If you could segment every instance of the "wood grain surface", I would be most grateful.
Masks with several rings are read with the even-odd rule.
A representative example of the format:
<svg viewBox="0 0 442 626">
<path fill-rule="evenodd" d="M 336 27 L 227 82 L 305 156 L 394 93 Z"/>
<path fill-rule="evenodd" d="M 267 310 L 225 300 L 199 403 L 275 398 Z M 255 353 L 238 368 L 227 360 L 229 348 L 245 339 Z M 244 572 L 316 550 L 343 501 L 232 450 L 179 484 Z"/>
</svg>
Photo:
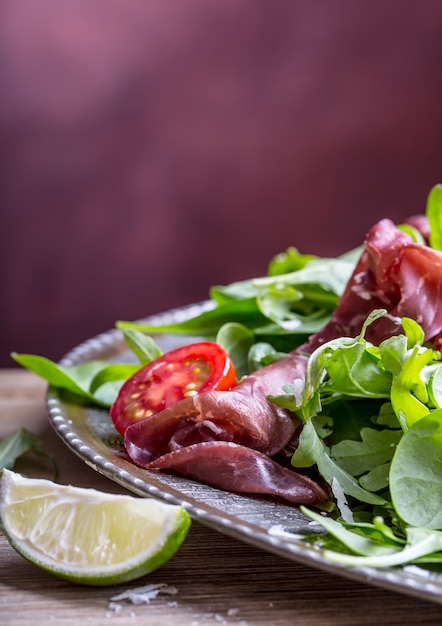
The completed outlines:
<svg viewBox="0 0 442 626">
<path fill-rule="evenodd" d="M 115 587 L 96 588 L 74 585 L 43 572 L 17 554 L 0 533 L 0 622 L 1 626 L 58 625 L 100 626 L 106 624 L 135 624 L 204 626 L 215 625 L 237 626 L 330 625 L 336 626 L 442 624 L 442 605 L 337 577 L 283 559 L 232 539 L 194 522 L 189 535 L 179 552 L 161 569 L 141 579 Z M 41 436 L 46 449 L 55 456 L 60 471 L 59 482 L 123 493 L 122 488 L 93 471 L 64 446 L 48 423 L 45 405 L 46 384 L 28 371 L 0 369 L 0 439 L 22 426 Z M 111 601 L 116 594 L 149 584 L 164 585 L 155 599 L 148 604 L 137 605 L 127 600 Z M 44 461 L 29 458 L 21 460 L 16 469 L 33 476 L 43 476 L 49 473 Z"/>
</svg>

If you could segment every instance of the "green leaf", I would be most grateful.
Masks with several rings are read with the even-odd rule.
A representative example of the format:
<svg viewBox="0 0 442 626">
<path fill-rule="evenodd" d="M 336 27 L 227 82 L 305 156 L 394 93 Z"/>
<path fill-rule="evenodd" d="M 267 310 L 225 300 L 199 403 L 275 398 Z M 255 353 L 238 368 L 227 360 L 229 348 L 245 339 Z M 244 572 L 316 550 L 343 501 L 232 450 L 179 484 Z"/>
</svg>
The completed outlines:
<svg viewBox="0 0 442 626">
<path fill-rule="evenodd" d="M 24 367 L 34 372 L 54 387 L 64 389 L 74 394 L 93 400 L 93 396 L 89 392 L 89 388 L 90 382 L 101 369 L 110 363 L 103 361 L 91 361 L 81 365 L 66 367 L 59 365 L 44 357 L 33 355 L 12 353 L 14 360 Z"/>
<path fill-rule="evenodd" d="M 365 342 L 359 341 L 349 345 L 345 345 L 332 351 L 324 365 L 330 379 L 325 383 L 324 388 L 328 393 L 337 393 L 355 397 L 370 398 L 389 398 L 392 379 L 391 374 L 380 368 L 378 359 L 366 348 Z"/>
<path fill-rule="evenodd" d="M 250 372 L 254 371 L 286 355 L 286 353 L 279 353 L 270 343 L 264 342 L 258 342 L 251 345 L 248 355 L 248 367 Z"/>
<path fill-rule="evenodd" d="M 0 467 L 12 469 L 17 459 L 26 452 L 35 447 L 39 448 L 41 445 L 40 440 L 32 433 L 24 429 L 20 429 L 4 439 L 0 443 Z"/>
<path fill-rule="evenodd" d="M 433 362 L 435 358 L 439 359 L 441 355 L 432 350 L 416 345 L 409 350 L 408 341 L 406 337 L 402 335 L 389 338 L 380 344 L 379 350 L 384 368 L 393 374 L 391 390 L 391 403 L 394 411 L 397 416 L 402 427 L 405 430 L 430 413 L 427 405 L 429 398 L 427 388 L 427 382 L 423 374 L 424 368 Z"/>
<path fill-rule="evenodd" d="M 311 255 L 302 254 L 294 247 L 289 247 L 286 251 L 276 255 L 270 260 L 268 270 L 268 276 L 274 276 L 281 275 L 302 269 L 311 261 L 318 257 Z"/>
<path fill-rule="evenodd" d="M 359 482 L 361 486 L 369 491 L 378 492 L 385 489 L 389 488 L 389 481 L 390 461 L 383 464 L 376 466 L 371 470 L 359 478 Z"/>
<path fill-rule="evenodd" d="M 73 395 L 73 401 L 82 401 L 108 408 L 114 401 L 123 381 L 133 374 L 141 366 L 132 364 L 114 364 L 107 361 L 91 361 L 74 366 L 62 366 L 44 357 L 13 353 L 13 358 L 22 366 L 34 372 L 49 383 L 53 387 Z"/>
<path fill-rule="evenodd" d="M 430 563 L 433 559 L 433 554 L 442 551 L 442 532 L 423 528 L 406 527 L 406 534 L 407 542 L 405 546 L 396 545 L 390 541 L 378 542 L 351 530 L 342 524 L 330 518 L 324 517 L 302 506 L 301 511 L 308 517 L 323 527 L 345 546 L 356 554 L 350 554 L 324 549 L 321 554 L 328 561 L 347 567 L 368 567 L 383 568 L 400 566 L 416 562 L 424 562 L 427 555 Z"/>
<path fill-rule="evenodd" d="M 237 374 L 238 379 L 245 375 L 249 374 L 248 361 L 248 355 L 250 348 L 253 344 L 254 338 L 254 333 L 245 326 L 238 323 L 229 323 L 222 326 L 216 337 L 216 342 L 224 348 L 232 360 Z"/>
<path fill-rule="evenodd" d="M 160 333 L 167 333 L 185 335 L 210 337 L 214 338 L 221 327 L 226 323 L 234 322 L 243 324 L 252 329 L 263 325 L 267 320 L 258 309 L 255 297 L 242 300 L 232 301 L 201 313 L 193 318 L 171 324 L 160 325 L 156 325 L 125 321 L 117 321 L 116 326 L 122 330 L 136 330 L 151 334 Z"/>
<path fill-rule="evenodd" d="M 253 300 L 260 294 L 260 289 L 254 285 L 254 279 L 246 279 L 248 280 L 236 281 L 226 285 L 215 285 L 210 288 L 209 293 L 211 300 L 219 306 L 231 303 L 238 300 Z"/>
<path fill-rule="evenodd" d="M 153 338 L 140 331 L 126 329 L 123 333 L 124 339 L 128 346 L 141 363 L 148 363 L 162 355 L 162 351 Z"/>
<path fill-rule="evenodd" d="M 53 457 L 44 451 L 42 442 L 35 434 L 22 427 L 9 436 L 0 441 L 0 468 L 14 469 L 15 464 L 18 459 L 27 452 L 31 452 L 38 456 L 42 456 L 49 460 L 53 468 L 54 478 L 57 476 L 57 469 Z"/>
<path fill-rule="evenodd" d="M 335 446 L 339 441 L 349 440 L 360 440 L 360 433 L 363 428 L 371 428 L 378 418 L 384 404 L 382 400 L 371 399 L 368 401 L 362 398 L 349 397 L 343 396 L 336 398 L 331 398 L 324 407 L 324 412 L 332 418 L 333 422 L 333 431 L 328 440 L 328 446 Z M 396 417 L 393 412 L 393 416 L 396 422 L 396 428 L 400 428 Z"/>
<path fill-rule="evenodd" d="M 442 526 L 442 410 L 438 409 L 415 423 L 405 431 L 397 449 L 391 464 L 390 475 L 390 490 L 393 504 L 399 516 L 407 523 L 412 525 L 441 530 Z"/>
<path fill-rule="evenodd" d="M 380 431 L 372 428 L 362 428 L 360 432 L 361 441 L 349 440 L 344 440 L 331 447 L 331 455 L 344 470 L 353 476 L 359 476 L 367 472 L 372 470 L 377 466 L 391 461 L 397 445 L 402 437 L 402 431 L 398 430 L 389 430 L 385 429 Z"/>
<path fill-rule="evenodd" d="M 414 242 L 423 245 L 427 244 L 426 243 L 424 238 L 422 235 L 416 228 L 409 224 L 401 224 L 397 226 L 399 230 L 407 234 L 412 238 Z"/>
<path fill-rule="evenodd" d="M 299 468 L 310 467 L 316 463 L 319 472 L 326 482 L 330 485 L 336 480 L 346 495 L 352 496 L 362 502 L 381 505 L 386 502 L 383 498 L 362 488 L 356 480 L 335 463 L 329 455 L 327 448 L 317 433 L 314 426 L 313 418 L 305 423 L 299 438 L 299 445 L 292 457 L 292 466 Z"/>
<path fill-rule="evenodd" d="M 142 367 L 140 364 L 112 364 L 106 366 L 99 370 L 89 383 L 89 392 L 95 397 L 97 397 L 96 391 L 105 384 L 116 382 L 122 382 L 126 380 Z"/>
<path fill-rule="evenodd" d="M 321 259 L 314 259 L 301 269 L 283 275 L 262 277 L 254 279 L 253 284 L 258 287 L 263 287 L 273 285 L 288 285 L 300 287 L 303 286 L 313 286 L 318 287 L 323 291 L 338 295 L 341 295 L 354 269 L 354 262 L 337 258 L 323 258 Z"/>
<path fill-rule="evenodd" d="M 427 200 L 426 213 L 430 227 L 430 238 L 429 242 L 431 247 L 437 250 L 442 250 L 442 185 L 437 183 L 431 190 Z"/>
<path fill-rule="evenodd" d="M 361 565 L 366 563 L 368 557 L 375 558 L 396 556 L 401 550 L 401 544 L 390 541 L 381 541 L 375 540 L 363 533 L 350 530 L 351 525 L 343 524 L 331 518 L 320 515 L 304 506 L 301 506 L 301 511 L 308 517 L 320 525 L 337 539 L 351 551 L 359 556 L 358 561 Z M 322 552 L 326 559 L 343 564 L 349 562 L 354 563 L 355 556 L 326 550 Z M 363 526 L 354 525 L 355 529 L 361 530 Z M 376 527 L 372 526 L 372 530 L 376 531 Z M 375 536 L 379 537 L 378 531 Z"/>
</svg>

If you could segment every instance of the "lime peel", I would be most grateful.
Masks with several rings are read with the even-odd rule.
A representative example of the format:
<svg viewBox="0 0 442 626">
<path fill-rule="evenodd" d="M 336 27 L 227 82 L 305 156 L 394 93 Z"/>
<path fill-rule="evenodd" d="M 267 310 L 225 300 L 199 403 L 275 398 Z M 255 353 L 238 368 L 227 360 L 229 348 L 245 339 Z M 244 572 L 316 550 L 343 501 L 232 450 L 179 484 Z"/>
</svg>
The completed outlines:
<svg viewBox="0 0 442 626">
<path fill-rule="evenodd" d="M 190 527 L 191 520 L 184 508 L 149 498 L 110 494 L 95 490 L 57 484 L 49 480 L 26 478 L 8 469 L 3 469 L 0 476 L 0 518 L 3 530 L 11 545 L 24 557 L 39 567 L 61 578 L 82 584 L 100 586 L 117 584 L 138 578 L 162 566 L 175 554 L 184 540 Z"/>
</svg>

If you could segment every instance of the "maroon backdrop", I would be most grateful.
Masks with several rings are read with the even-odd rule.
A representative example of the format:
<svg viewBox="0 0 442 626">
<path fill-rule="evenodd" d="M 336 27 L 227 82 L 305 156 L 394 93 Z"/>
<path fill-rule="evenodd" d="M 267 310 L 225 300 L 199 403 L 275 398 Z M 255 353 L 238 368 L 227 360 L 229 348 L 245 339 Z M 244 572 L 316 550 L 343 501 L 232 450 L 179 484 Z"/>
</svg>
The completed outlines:
<svg viewBox="0 0 442 626">
<path fill-rule="evenodd" d="M 58 359 L 75 344 L 114 325 L 115 319 L 131 319 L 206 298 L 210 286 L 265 273 L 269 257 L 293 244 L 302 251 L 332 256 L 358 244 L 372 223 L 387 215 L 399 222 L 411 213 L 423 211 L 430 187 L 441 180 L 442 108 L 442 3 L 438 1 L 374 0 L 370 2 L 269 0 L 74 0 L 3 0 L 0 7 L 0 120 L 2 201 L 0 211 L 0 365 L 12 366 L 9 351 L 32 352 Z"/>
</svg>

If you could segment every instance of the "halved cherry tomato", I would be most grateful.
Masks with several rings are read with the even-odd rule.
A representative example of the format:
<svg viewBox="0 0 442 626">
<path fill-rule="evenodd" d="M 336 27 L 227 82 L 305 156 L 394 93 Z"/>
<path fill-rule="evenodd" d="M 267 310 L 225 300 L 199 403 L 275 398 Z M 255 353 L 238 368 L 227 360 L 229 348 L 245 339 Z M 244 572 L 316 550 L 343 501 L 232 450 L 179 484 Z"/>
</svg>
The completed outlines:
<svg viewBox="0 0 442 626">
<path fill-rule="evenodd" d="M 180 347 L 166 353 L 143 367 L 124 383 L 115 402 L 112 406 L 110 412 L 113 423 L 119 433 L 123 434 L 128 426 L 164 409 L 180 400 L 204 391 L 213 390 L 231 390 L 237 384 L 235 368 L 229 356 L 221 346 L 212 342 L 199 342 Z"/>
</svg>

